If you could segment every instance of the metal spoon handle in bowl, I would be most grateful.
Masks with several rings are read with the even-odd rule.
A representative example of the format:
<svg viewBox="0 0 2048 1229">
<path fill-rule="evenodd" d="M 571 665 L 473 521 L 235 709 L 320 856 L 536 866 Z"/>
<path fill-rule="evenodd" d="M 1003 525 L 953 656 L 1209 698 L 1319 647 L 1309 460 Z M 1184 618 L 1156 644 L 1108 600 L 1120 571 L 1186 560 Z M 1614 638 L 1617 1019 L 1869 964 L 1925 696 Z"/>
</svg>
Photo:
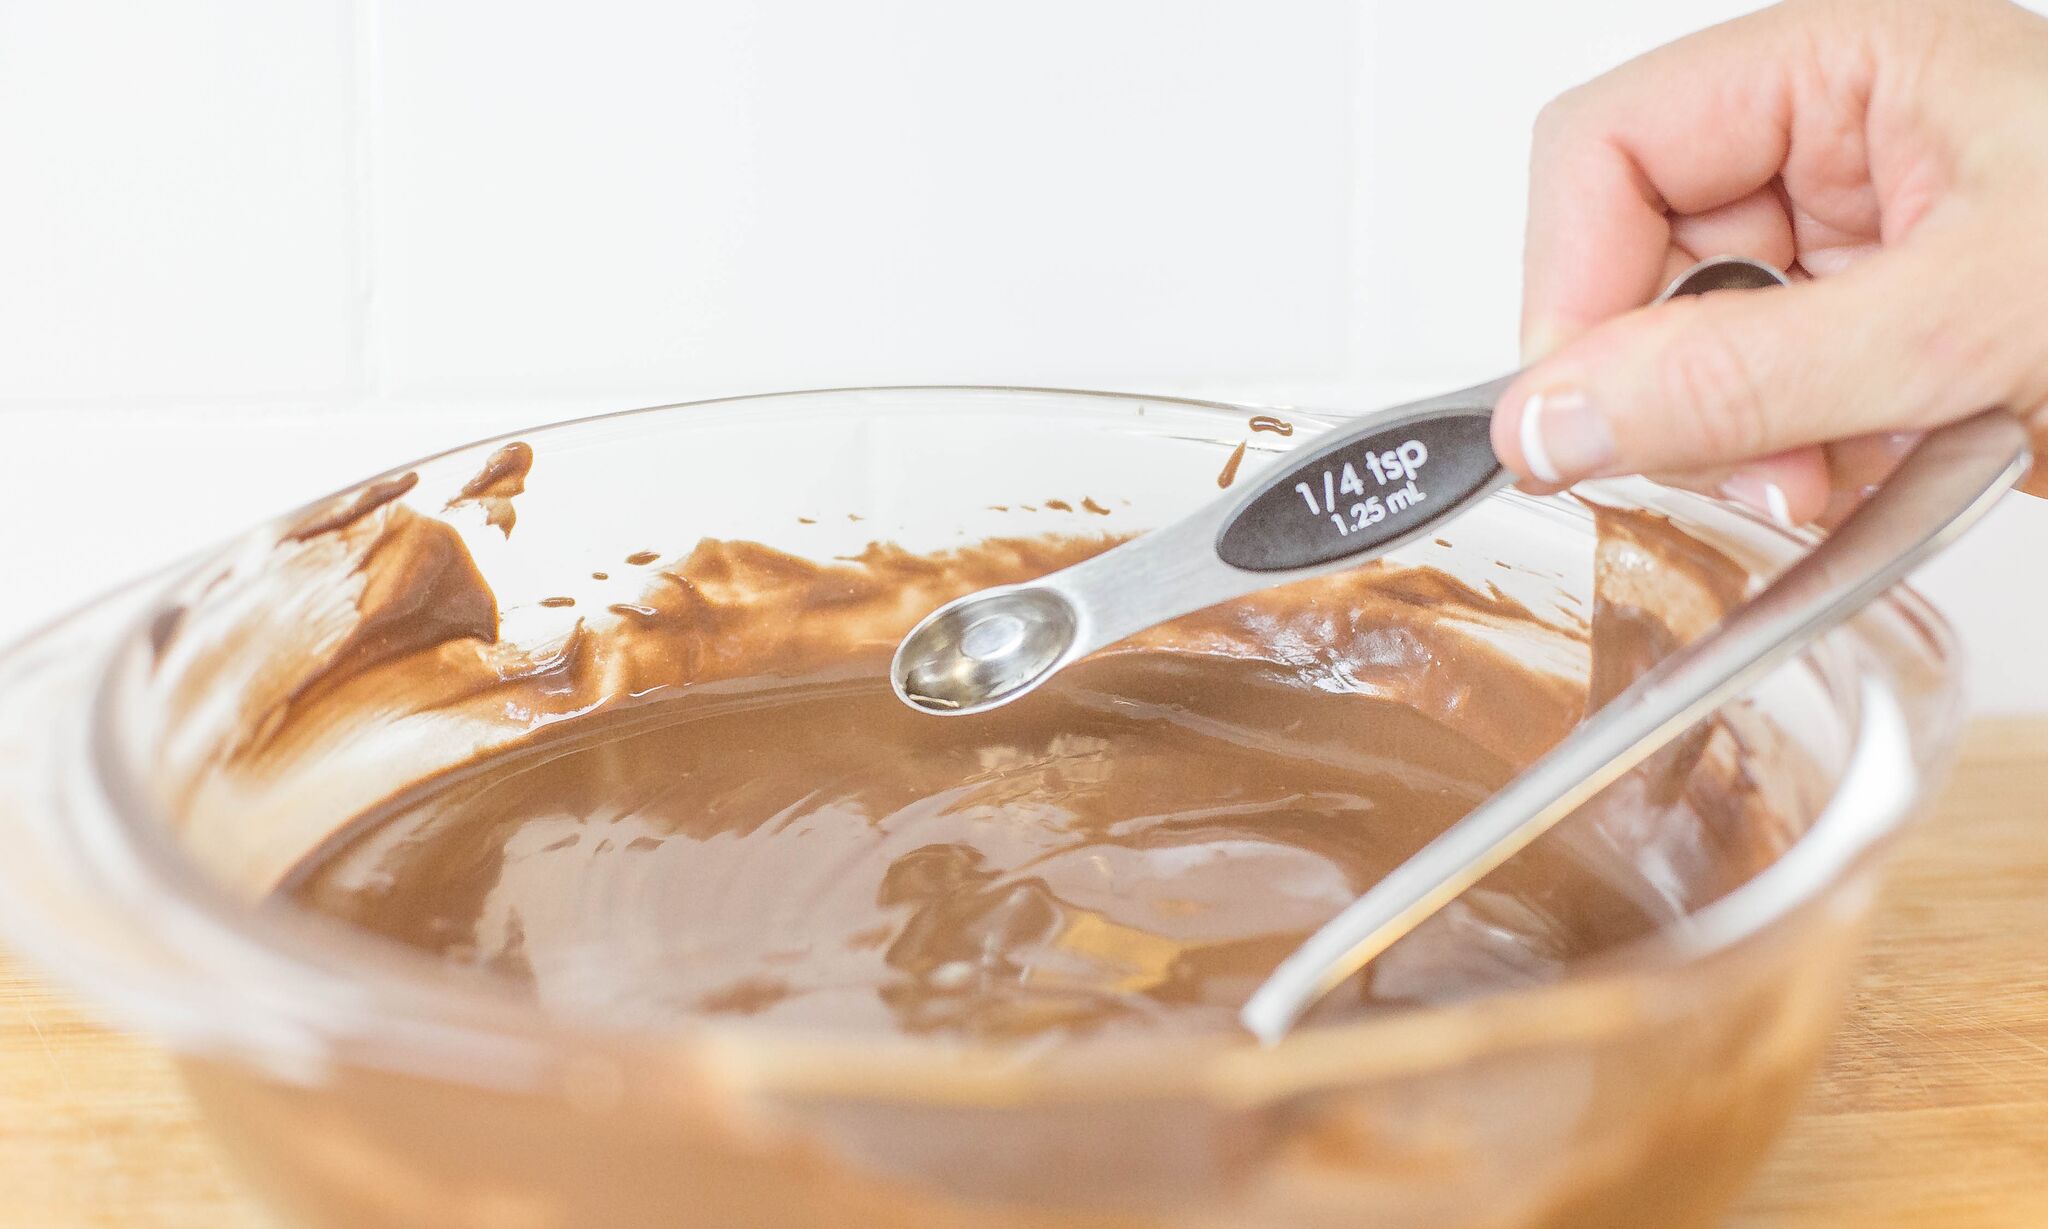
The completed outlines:
<svg viewBox="0 0 2048 1229">
<path fill-rule="evenodd" d="M 1288 957 L 1248 1001 L 1239 1017 L 1246 1028 L 1269 1045 L 1279 1040 L 1313 1004 L 1494 869 L 1664 745 L 1891 588 L 1974 523 L 2025 473 L 2029 460 L 2028 435 L 2020 422 L 2004 410 L 1992 410 L 1929 433 L 1884 484 L 1822 543 L 1702 636 L 1662 660 L 1498 792 L 1383 878 Z"/>
<path fill-rule="evenodd" d="M 1183 518 L 1084 562 L 1027 583 L 982 590 L 941 606 L 906 634 L 891 665 L 891 681 L 900 699 L 927 712 L 959 717 L 1016 700 L 1082 656 L 1167 620 L 1256 591 L 1354 566 L 1419 539 L 1512 481 L 1489 444 L 1493 408 L 1512 376 L 1375 413 L 1289 454 L 1271 472 Z M 1766 265 L 1734 257 L 1703 262 L 1674 281 L 1659 298 L 1729 289 L 1750 289 L 1783 284 L 1784 275 Z"/>
</svg>

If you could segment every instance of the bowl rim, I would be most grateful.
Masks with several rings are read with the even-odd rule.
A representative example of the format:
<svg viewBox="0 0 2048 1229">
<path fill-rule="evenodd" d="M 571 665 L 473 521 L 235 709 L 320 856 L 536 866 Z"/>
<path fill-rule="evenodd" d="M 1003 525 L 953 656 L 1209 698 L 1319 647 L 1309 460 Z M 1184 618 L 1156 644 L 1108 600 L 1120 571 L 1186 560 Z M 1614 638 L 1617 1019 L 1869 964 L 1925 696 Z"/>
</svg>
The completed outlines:
<svg viewBox="0 0 2048 1229">
<path fill-rule="evenodd" d="M 643 1031 L 608 1026 L 579 1012 L 542 1009 L 489 978 L 455 978 L 429 958 L 389 960 L 396 945 L 354 933 L 345 937 L 385 955 L 375 962 L 352 958 L 334 920 L 292 910 L 263 911 L 263 926 L 175 849 L 166 824 L 110 733 L 119 654 L 142 642 L 167 590 L 223 550 L 216 545 L 157 575 L 151 601 L 115 638 L 98 666 L 89 710 L 96 819 L 117 827 L 159 889 L 177 916 L 164 935 L 211 977 L 187 995 L 217 994 L 303 1030 L 315 1063 L 286 1063 L 304 1079 L 334 1063 L 402 1070 L 466 1083 L 526 1086 L 546 1080 L 570 1054 L 632 1051 L 776 1093 L 978 1103 L 1200 1095 L 1255 1102 L 1332 1083 L 1435 1070 L 1475 1054 L 1584 1041 L 1686 1010 L 1686 986 L 1706 968 L 1782 937 L 1778 924 L 1852 879 L 1871 848 L 1916 809 L 1930 787 L 1908 753 L 1913 739 L 1885 688 L 1866 678 L 1844 721 L 1850 756 L 1814 824 L 1763 872 L 1693 914 L 1688 938 L 1662 928 L 1577 965 L 1556 982 L 1501 990 L 1449 1005 L 1390 1008 L 1358 1020 L 1305 1027 L 1269 1049 L 1245 1034 L 1097 1038 L 1046 1049 L 895 1035 L 851 1035 L 716 1019 Z M 1274 409 L 1323 429 L 1344 419 L 1327 411 L 1098 390 L 1001 385 L 882 385 L 767 392 L 671 403 L 567 419 L 458 445 L 386 470 L 336 494 L 442 460 L 596 423 L 770 401 L 821 403 L 828 394 L 985 394 L 1171 405 L 1231 418 Z M 1658 508 L 1735 523 L 1789 557 L 1813 538 L 1718 501 L 1626 478 L 1598 486 L 1598 495 L 1635 503 L 1654 491 Z M 1851 636 L 1873 615 L 1891 614 L 1919 633 L 1952 696 L 1959 652 L 1947 621 L 1916 591 L 1901 585 L 1815 647 L 1816 654 Z M 244 1039 L 217 1049 L 242 1062 L 263 1064 Z M 1849 826 L 1864 839 L 1815 842 L 1825 823 L 1830 834 Z M 1802 850 L 1796 881 L 1768 876 Z M 330 493 L 263 524 L 282 523 L 335 496 Z M 1845 813 L 1852 782 L 1861 817 Z M 1548 503 L 1518 491 L 1494 497 Z M 136 916 L 135 925 L 156 925 L 166 918 Z"/>
</svg>

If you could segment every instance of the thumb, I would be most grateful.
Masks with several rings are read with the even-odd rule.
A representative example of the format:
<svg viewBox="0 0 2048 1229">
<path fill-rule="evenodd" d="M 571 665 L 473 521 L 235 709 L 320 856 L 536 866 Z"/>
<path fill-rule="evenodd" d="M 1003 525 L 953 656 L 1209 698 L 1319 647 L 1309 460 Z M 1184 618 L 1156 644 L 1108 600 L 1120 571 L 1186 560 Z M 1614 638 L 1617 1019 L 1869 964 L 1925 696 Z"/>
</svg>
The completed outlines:
<svg viewBox="0 0 2048 1229">
<path fill-rule="evenodd" d="M 1492 427 L 1496 450 L 1510 468 L 1548 485 L 1623 473 L 1700 470 L 1733 465 L 1807 445 L 1859 435 L 1926 428 L 1998 403 L 2004 393 L 1982 308 L 1952 297 L 1953 276 L 1922 276 L 1923 258 L 1894 249 L 1828 279 L 1761 291 L 1735 291 L 1672 299 L 1611 320 L 1522 372 L 1501 398 Z"/>
</svg>

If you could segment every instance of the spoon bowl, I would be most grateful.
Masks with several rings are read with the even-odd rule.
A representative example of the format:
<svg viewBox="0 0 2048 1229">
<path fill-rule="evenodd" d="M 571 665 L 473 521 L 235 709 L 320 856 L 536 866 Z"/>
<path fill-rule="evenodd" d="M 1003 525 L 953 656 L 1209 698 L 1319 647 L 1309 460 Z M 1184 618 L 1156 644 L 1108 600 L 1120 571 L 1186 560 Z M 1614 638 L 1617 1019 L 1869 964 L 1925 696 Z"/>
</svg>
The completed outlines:
<svg viewBox="0 0 2048 1229">
<path fill-rule="evenodd" d="M 917 624 L 899 645 L 890 668 L 891 683 L 898 697 L 919 710 L 945 716 L 970 715 L 1007 703 L 1052 675 L 1077 641 L 1081 618 L 1070 602 L 1058 592 L 1034 584 L 983 590 L 941 606 Z"/>
</svg>

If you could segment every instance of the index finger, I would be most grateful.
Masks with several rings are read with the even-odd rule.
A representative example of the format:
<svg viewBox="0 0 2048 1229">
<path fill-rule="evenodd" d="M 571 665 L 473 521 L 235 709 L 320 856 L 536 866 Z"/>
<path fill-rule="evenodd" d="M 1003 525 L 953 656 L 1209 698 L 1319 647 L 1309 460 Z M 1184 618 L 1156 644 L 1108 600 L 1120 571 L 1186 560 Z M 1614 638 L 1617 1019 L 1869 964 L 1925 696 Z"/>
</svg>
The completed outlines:
<svg viewBox="0 0 2048 1229">
<path fill-rule="evenodd" d="M 1774 8 L 1734 20 L 1659 48 L 1559 97 L 1540 115 L 1533 142 L 1526 243 L 1523 327 L 1525 350 L 1540 354 L 1613 316 L 1647 303 L 1659 289 L 1673 241 L 1671 215 L 1701 214 L 1751 197 L 1778 177 L 1791 150 L 1793 77 L 1811 37 L 1794 28 L 1795 13 Z"/>
</svg>

